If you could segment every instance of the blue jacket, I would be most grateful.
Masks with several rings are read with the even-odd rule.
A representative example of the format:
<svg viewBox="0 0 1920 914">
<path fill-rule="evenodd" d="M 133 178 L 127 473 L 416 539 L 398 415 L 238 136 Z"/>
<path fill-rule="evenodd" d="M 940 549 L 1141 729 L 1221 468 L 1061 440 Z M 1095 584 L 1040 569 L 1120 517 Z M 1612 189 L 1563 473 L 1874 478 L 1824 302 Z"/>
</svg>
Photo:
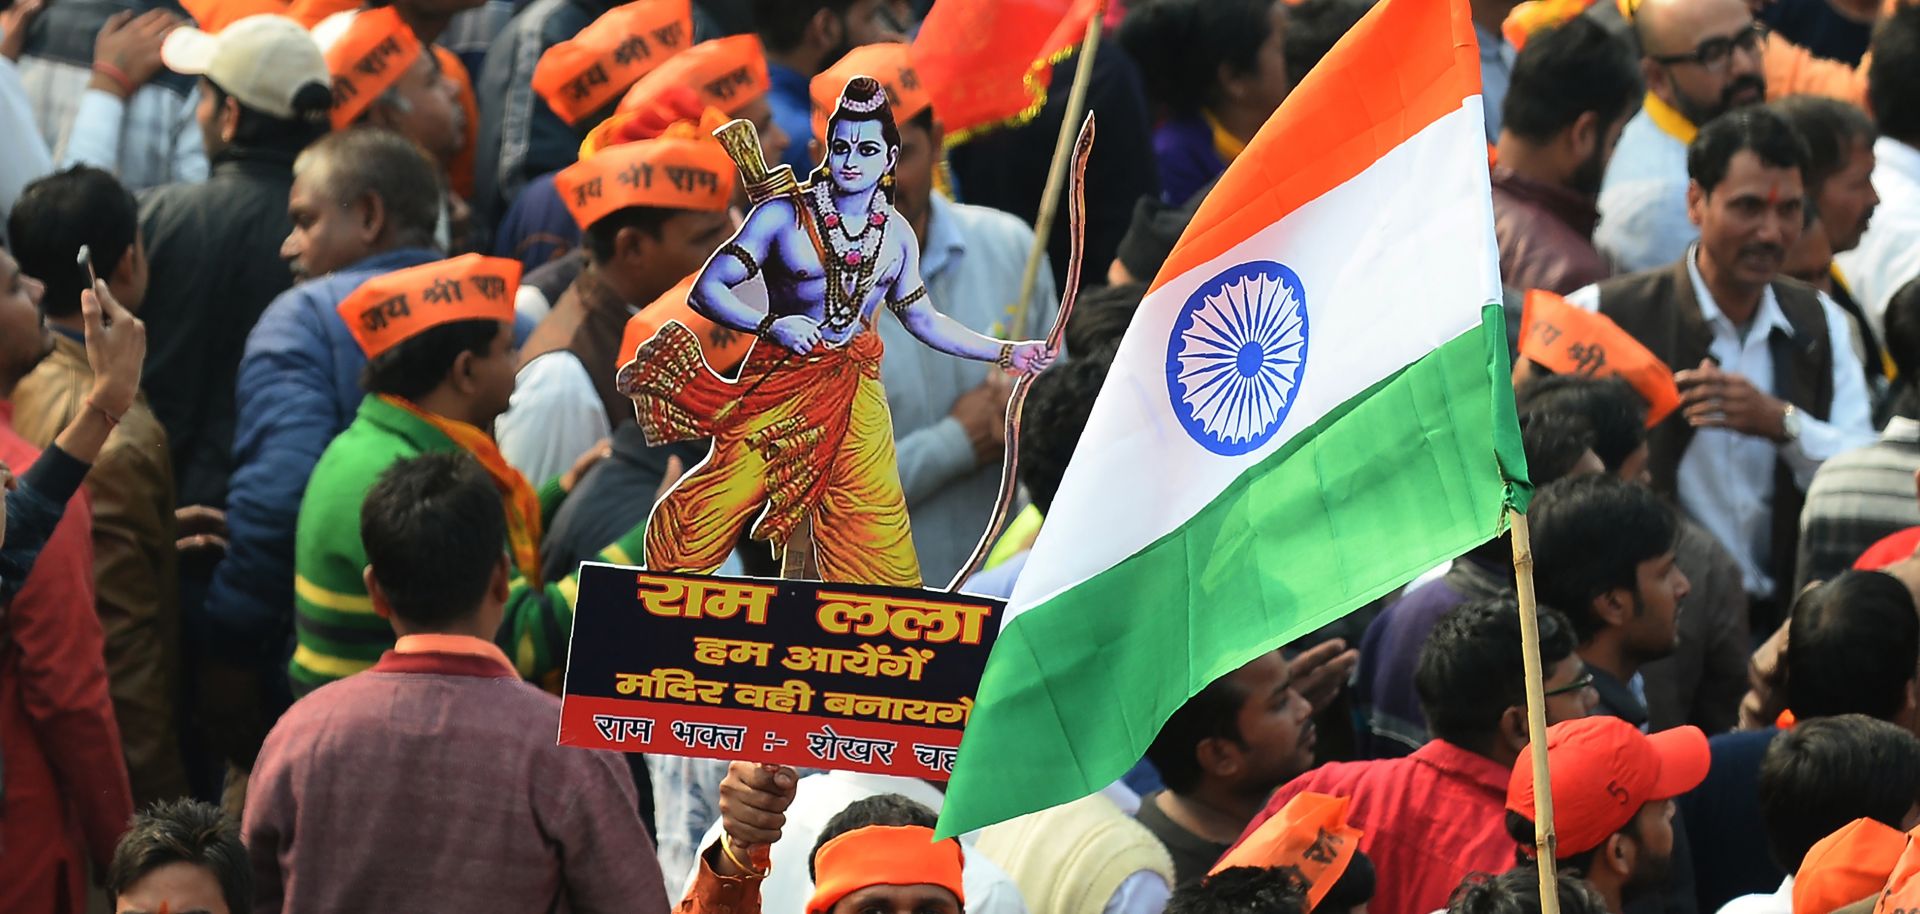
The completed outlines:
<svg viewBox="0 0 1920 914">
<path fill-rule="evenodd" d="M 358 381 L 366 358 L 337 314 L 338 304 L 369 277 L 442 259 L 437 251 L 415 248 L 377 254 L 338 272 L 300 284 L 278 296 L 268 307 L 248 337 L 236 380 L 237 420 L 227 514 L 230 550 L 215 572 L 204 608 L 213 656 L 244 665 L 284 663 L 291 633 L 294 599 L 294 545 L 301 498 L 316 463 L 331 440 L 350 424 L 364 395 Z M 516 339 L 523 339 L 532 327 L 522 320 L 516 327 Z"/>
</svg>

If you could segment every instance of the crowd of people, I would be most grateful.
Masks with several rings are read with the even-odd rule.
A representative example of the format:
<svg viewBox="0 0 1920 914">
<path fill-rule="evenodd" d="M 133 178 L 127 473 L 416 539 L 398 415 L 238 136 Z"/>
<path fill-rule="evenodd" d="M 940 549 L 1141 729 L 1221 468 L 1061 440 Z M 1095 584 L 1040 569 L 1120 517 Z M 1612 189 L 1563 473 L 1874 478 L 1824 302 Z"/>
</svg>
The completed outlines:
<svg viewBox="0 0 1920 914">
<path fill-rule="evenodd" d="M 967 592 L 1011 594 L 1135 312 L 1201 201 L 1292 91 L 1364 17 L 1377 0 L 1109 0 L 1085 93 L 1100 130 L 1087 170 L 1083 260 L 1070 257 L 1071 219 L 1036 241 L 1033 226 L 1077 61 L 1057 60 L 1045 104 L 1021 123 L 951 132 L 911 42 L 933 0 L 12 0 L 0 26 L 0 912 L 434 910 L 982 914 L 1528 914 L 1542 910 L 1536 855 L 1554 855 L 1566 914 L 1810 914 L 1912 907 L 1907 833 L 1920 818 L 1920 5 L 1900 0 L 1471 0 L 1517 414 L 1534 492 L 1529 514 L 1551 784 L 1535 784 L 1512 542 L 1491 540 L 1322 630 L 1252 660 L 1174 709 L 1134 770 L 1099 794 L 937 842 L 941 782 L 555 745 L 579 563 L 673 561 L 763 577 L 782 573 L 753 502 L 739 502 L 706 453 L 771 454 L 710 415 L 664 444 L 620 377 L 682 370 L 647 340 L 684 334 L 721 374 L 844 341 L 852 429 L 898 465 L 858 468 L 814 514 L 821 572 L 880 583 L 942 582 L 964 571 L 1015 452 L 1022 509 Z M 713 131 L 735 118 L 751 123 L 766 162 L 824 182 L 823 156 L 868 156 L 875 219 L 901 218 L 923 287 L 903 281 L 853 329 L 769 312 L 811 275 L 756 232 L 795 231 L 797 207 L 748 220 L 750 181 Z M 1602 334 L 1569 365 L 1543 355 L 1528 319 L 1557 304 Z M 1057 363 L 1041 343 L 1073 288 L 1081 291 Z M 1004 420 L 1016 373 L 1037 373 L 1014 441 Z M 811 391 L 768 389 L 763 400 L 806 420 Z M 1556 842 L 1537 842 L 1535 793 L 1551 788 Z M 1035 244 L 1047 251 L 1031 291 L 1020 286 Z M 872 519 L 903 500 L 910 528 Z"/>
</svg>

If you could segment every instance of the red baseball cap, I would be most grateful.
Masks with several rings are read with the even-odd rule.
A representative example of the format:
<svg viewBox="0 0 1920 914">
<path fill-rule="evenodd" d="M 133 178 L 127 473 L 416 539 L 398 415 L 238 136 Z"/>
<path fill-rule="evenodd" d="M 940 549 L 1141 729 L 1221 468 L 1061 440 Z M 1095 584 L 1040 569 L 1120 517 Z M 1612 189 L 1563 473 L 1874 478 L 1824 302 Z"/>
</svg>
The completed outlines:
<svg viewBox="0 0 1920 914">
<path fill-rule="evenodd" d="M 1646 803 L 1674 798 L 1698 786 L 1709 772 L 1710 754 L 1707 739 L 1699 728 L 1685 725 L 1648 736 L 1629 723 L 1614 717 L 1598 716 L 1561 722 L 1547 729 L 1547 739 L 1558 853 L 1562 858 L 1592 850 L 1627 825 Z M 1516 761 L 1507 792 L 1507 809 L 1532 821 L 1534 817 L 1534 781 L 1530 755 L 1524 750 Z"/>
</svg>

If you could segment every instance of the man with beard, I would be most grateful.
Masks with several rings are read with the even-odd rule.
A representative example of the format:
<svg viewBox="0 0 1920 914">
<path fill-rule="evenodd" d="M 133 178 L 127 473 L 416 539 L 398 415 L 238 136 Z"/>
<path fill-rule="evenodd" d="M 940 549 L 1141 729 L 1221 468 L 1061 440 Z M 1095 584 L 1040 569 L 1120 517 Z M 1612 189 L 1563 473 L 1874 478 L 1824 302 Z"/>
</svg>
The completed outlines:
<svg viewBox="0 0 1920 914">
<path fill-rule="evenodd" d="M 1695 788 L 1706 778 L 1711 759 L 1705 734 L 1694 726 L 1683 726 L 1648 736 L 1619 718 L 1596 716 L 1555 724 L 1546 731 L 1557 843 L 1555 855 L 1563 876 L 1577 874 L 1597 891 L 1612 914 L 1621 914 L 1627 903 L 1658 893 L 1669 880 L 1673 861 L 1675 798 Z M 1520 862 L 1531 865 L 1535 851 L 1535 779 L 1530 757 L 1517 759 L 1507 792 L 1506 827 L 1519 846 Z"/>
<path fill-rule="evenodd" d="M 1641 69 L 1649 88 L 1641 111 L 1627 124 L 1606 173 L 1599 199 L 1601 221 L 1594 239 L 1620 272 L 1647 270 L 1673 261 L 1699 236 L 1687 209 L 1687 148 L 1701 127 L 1733 108 L 1763 102 L 1766 89 L 1762 60 L 1767 31 L 1755 21 L 1747 0 L 1647 0 L 1635 11 L 1632 24 L 1642 53 Z"/>
<path fill-rule="evenodd" d="M 1175 888 L 1198 882 L 1246 829 L 1274 789 L 1306 771 L 1314 762 L 1315 731 L 1311 705 L 1296 691 L 1290 664 L 1278 650 L 1262 654 L 1237 670 L 1209 684 L 1170 717 L 1146 752 L 1168 787 L 1142 798 L 1137 820 L 1166 846 L 1174 864 Z"/>
<path fill-rule="evenodd" d="M 1759 625 L 1777 624 L 1793 576 L 1802 494 L 1822 461 L 1872 440 L 1867 390 L 1844 314 L 1826 295 L 1781 275 L 1786 252 L 1799 239 L 1805 213 L 1806 148 L 1782 117 L 1761 107 L 1733 112 L 1703 128 L 1688 148 L 1687 212 L 1702 237 L 1674 264 L 1588 286 L 1568 297 L 1573 304 L 1602 312 L 1677 372 L 1682 405 L 1649 433 L 1649 470 L 1656 490 L 1672 498 L 1735 555 Z"/>
<path fill-rule="evenodd" d="M 1598 217 L 1595 204 L 1608 160 L 1644 88 L 1629 47 L 1590 19 L 1578 16 L 1562 26 L 1531 37 L 1515 63 L 1492 179 L 1495 220 L 1504 284 L 1519 289 L 1545 289 L 1561 295 L 1611 276 L 1611 270 L 1590 239 Z"/>
</svg>

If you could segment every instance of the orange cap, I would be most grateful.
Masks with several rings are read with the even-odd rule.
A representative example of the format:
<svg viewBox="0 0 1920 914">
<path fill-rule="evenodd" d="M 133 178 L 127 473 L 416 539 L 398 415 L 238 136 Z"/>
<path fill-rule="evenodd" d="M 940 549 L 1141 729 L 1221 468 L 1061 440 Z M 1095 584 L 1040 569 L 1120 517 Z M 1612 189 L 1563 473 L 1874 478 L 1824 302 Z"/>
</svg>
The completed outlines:
<svg viewBox="0 0 1920 914">
<path fill-rule="evenodd" d="M 1827 914 L 1877 894 L 1887 883 L 1906 846 L 1906 836 L 1896 829 L 1872 819 L 1857 819 L 1813 845 L 1805 856 L 1795 877 L 1792 893 L 1792 914 Z"/>
<path fill-rule="evenodd" d="M 334 129 L 343 129 L 357 120 L 378 96 L 394 86 L 421 54 L 421 44 L 394 7 L 384 7 L 376 10 L 343 12 L 330 17 L 313 28 L 313 36 L 323 51 L 331 78 L 333 98 L 331 116 Z"/>
<path fill-rule="evenodd" d="M 682 86 L 698 92 L 702 106 L 715 107 L 729 114 L 737 114 L 742 107 L 767 93 L 771 85 L 763 46 L 758 36 L 746 34 L 701 42 L 668 60 L 632 86 L 617 108 L 621 113 L 644 107 L 671 87 Z"/>
<path fill-rule="evenodd" d="M 688 88 L 676 86 L 654 99 L 645 107 L 618 112 L 592 128 L 580 146 L 578 158 L 585 159 L 606 148 L 660 136 L 673 124 L 680 121 L 703 122 L 707 113 L 712 112 L 718 126 L 726 122 L 727 117 L 716 109 L 702 109 L 698 93 Z"/>
<path fill-rule="evenodd" d="M 469 254 L 380 275 L 364 282 L 337 307 L 352 336 L 371 360 L 399 343 L 433 327 L 461 320 L 494 320 L 510 324 L 515 318 L 513 302 L 521 273 L 521 264 L 515 260 Z"/>
<path fill-rule="evenodd" d="M 256 15 L 269 14 L 286 16 L 290 14 L 287 4 L 281 0 L 182 0 L 181 5 L 193 19 L 199 30 L 212 34 L 217 33 L 233 22 Z"/>
<path fill-rule="evenodd" d="M 1297 795 L 1213 866 L 1209 874 L 1235 867 L 1247 866 L 1260 868 L 1293 867 L 1306 885 L 1309 911 L 1316 906 L 1339 880 L 1352 860 L 1363 832 L 1347 824 L 1348 798 L 1305 792 Z"/>
<path fill-rule="evenodd" d="M 666 293 L 633 315 L 626 324 L 617 358 L 616 371 L 634 358 L 637 349 L 653 337 L 670 321 L 677 322 L 688 328 L 699 338 L 707 362 L 715 370 L 722 373 L 731 372 L 743 359 L 755 340 L 752 334 L 739 332 L 716 324 L 694 311 L 687 301 L 696 276 L 690 275 Z"/>
<path fill-rule="evenodd" d="M 1648 404 L 1646 423 L 1650 429 L 1678 408 L 1680 399 L 1672 369 L 1606 316 L 1574 306 L 1560 296 L 1544 290 L 1529 290 L 1525 296 L 1519 354 L 1551 372 L 1599 377 L 1623 377 Z"/>
<path fill-rule="evenodd" d="M 856 891 L 876 885 L 935 885 L 948 889 L 964 905 L 965 898 L 962 884 L 963 854 L 957 839 L 935 841 L 933 830 L 923 826 L 870 826 L 841 834 L 820 847 L 814 858 L 815 893 L 806 908 L 807 914 L 825 914 L 842 899 Z"/>
<path fill-rule="evenodd" d="M 1682 726 L 1648 735 L 1618 718 L 1601 716 L 1564 721 L 1547 729 L 1547 741 L 1558 853 L 1563 858 L 1593 849 L 1628 824 L 1646 803 L 1674 798 L 1701 784 L 1709 769 L 1710 757 L 1707 739 L 1698 727 Z M 1510 777 L 1506 808 L 1533 822 L 1535 796 L 1532 764 L 1523 752 Z"/>
<path fill-rule="evenodd" d="M 582 230 L 615 211 L 635 206 L 711 212 L 724 211 L 729 205 L 735 181 L 734 166 L 717 140 L 699 134 L 694 126 L 683 122 L 672 125 L 661 137 L 610 147 L 557 173 L 554 186 Z"/>
<path fill-rule="evenodd" d="M 847 83 L 857 76 L 869 76 L 879 81 L 885 90 L 895 124 L 904 124 L 928 108 L 931 100 L 910 60 L 908 45 L 897 42 L 884 42 L 855 48 L 826 70 L 815 76 L 809 84 L 809 93 L 812 101 L 814 138 L 824 145 L 827 121 Z"/>
<path fill-rule="evenodd" d="M 532 77 L 532 86 L 562 120 L 572 125 L 615 100 L 639 79 L 688 47 L 692 32 L 690 0 L 633 0 L 602 15 L 572 38 L 550 47 L 539 59 Z"/>
</svg>

